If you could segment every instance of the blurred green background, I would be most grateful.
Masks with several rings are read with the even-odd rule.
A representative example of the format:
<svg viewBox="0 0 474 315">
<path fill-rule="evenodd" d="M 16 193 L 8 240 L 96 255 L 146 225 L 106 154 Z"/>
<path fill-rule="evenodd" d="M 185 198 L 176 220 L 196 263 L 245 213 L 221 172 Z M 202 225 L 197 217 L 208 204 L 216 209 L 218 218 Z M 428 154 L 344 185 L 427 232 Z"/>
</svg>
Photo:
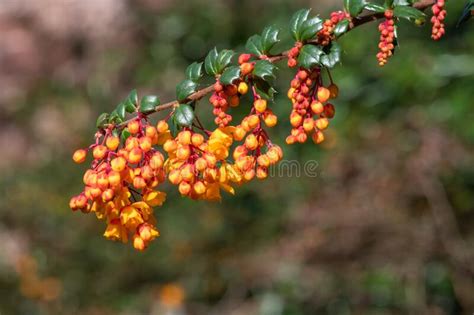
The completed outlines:
<svg viewBox="0 0 474 315">
<path fill-rule="evenodd" d="M 458 30 L 454 26 L 463 6 L 462 1 L 448 1 L 447 37 L 438 43 L 430 41 L 430 25 L 418 29 L 402 20 L 399 32 L 400 48 L 383 70 L 376 63 L 378 33 L 375 23 L 358 28 L 342 39 L 343 61 L 332 73 L 341 90 L 336 106 L 336 116 L 324 145 L 284 146 L 286 160 L 317 161 L 317 177 L 275 177 L 239 188 L 236 197 L 225 196 L 221 203 L 192 202 L 177 195 L 175 187 L 164 186 L 169 195 L 166 205 L 155 210 L 161 235 L 144 254 L 101 237 L 105 226 L 93 216 L 74 213 L 68 209 L 69 198 L 80 191 L 85 167 L 72 164 L 71 152 L 91 142 L 97 114 L 110 110 L 136 86 L 141 94 L 157 92 L 162 100 L 173 100 L 175 85 L 184 78 L 184 68 L 193 61 L 202 59 L 210 48 L 233 48 L 241 52 L 246 39 L 273 22 L 289 40 L 287 25 L 293 12 L 306 6 L 325 16 L 342 5 L 342 1 L 322 1 L 108 0 L 0 0 L 0 221 L 0 314 L 68 314 L 103 315 L 166 314 L 260 314 L 264 315 L 337 314 L 474 314 L 474 113 L 474 22 Z M 282 144 L 290 129 L 288 117 L 291 104 L 284 98 L 292 73 L 282 63 L 278 85 L 280 93 L 273 107 L 280 116 L 280 125 L 270 132 L 275 142 Z M 204 99 L 197 109 L 210 122 L 210 106 Z M 281 49 L 289 48 L 289 41 L 282 41 Z"/>
</svg>

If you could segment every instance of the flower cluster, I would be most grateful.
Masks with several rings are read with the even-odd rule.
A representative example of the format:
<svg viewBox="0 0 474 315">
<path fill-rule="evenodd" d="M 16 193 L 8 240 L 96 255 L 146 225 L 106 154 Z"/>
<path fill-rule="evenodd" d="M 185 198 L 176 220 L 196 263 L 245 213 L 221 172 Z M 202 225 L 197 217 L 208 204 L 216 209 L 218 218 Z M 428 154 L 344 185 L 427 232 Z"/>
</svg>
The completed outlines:
<svg viewBox="0 0 474 315">
<path fill-rule="evenodd" d="M 337 12 L 332 12 L 330 15 L 330 19 L 325 20 L 323 25 L 323 29 L 322 30 L 318 32 L 317 37 L 318 43 L 323 46 L 326 46 L 330 44 L 330 43 L 333 39 L 333 35 L 334 29 L 338 23 L 347 18 L 350 22 L 350 14 L 346 12 L 342 11 L 335 11 Z"/>
<path fill-rule="evenodd" d="M 336 85 L 332 84 L 327 88 L 322 85 L 322 80 L 320 70 L 321 69 L 317 68 L 311 71 L 304 69 L 300 69 L 297 73 L 295 77 L 291 82 L 291 86 L 288 92 L 288 98 L 292 101 L 293 107 L 290 117 L 290 122 L 293 128 L 290 135 L 286 139 L 286 144 L 302 143 L 306 142 L 308 135 L 311 135 L 314 142 L 318 144 L 325 140 L 323 132 L 329 125 L 329 119 L 333 118 L 335 114 L 335 109 L 333 105 L 326 102 L 332 98 L 336 98 L 338 94 L 338 89 Z"/>
<path fill-rule="evenodd" d="M 439 40 L 445 33 L 445 29 L 444 20 L 447 14 L 445 9 L 444 8 L 445 4 L 445 0 L 437 0 L 433 6 L 432 7 L 432 11 L 433 15 L 431 19 L 432 27 L 432 33 L 431 37 L 435 40 Z"/>
<path fill-rule="evenodd" d="M 214 92 L 210 98 L 210 103 L 214 106 L 213 113 L 216 117 L 215 118 L 215 124 L 220 127 L 224 127 L 228 125 L 232 120 L 232 116 L 226 113 L 229 107 L 236 107 L 240 104 L 240 99 L 238 90 L 237 86 L 233 85 L 229 85 L 225 86 L 218 81 L 214 85 Z"/>
<path fill-rule="evenodd" d="M 288 61 L 287 63 L 288 67 L 292 68 L 296 67 L 298 63 L 297 59 L 303 46 L 303 43 L 302 43 L 298 41 L 298 42 L 295 43 L 294 47 L 291 48 L 288 53 Z"/>
<path fill-rule="evenodd" d="M 379 53 L 377 54 L 377 58 L 380 66 L 384 66 L 387 62 L 389 58 L 393 55 L 395 36 L 395 22 L 393 16 L 393 10 L 386 10 L 384 14 L 386 20 L 379 24 L 380 40 L 378 47 L 379 47 Z"/>
<path fill-rule="evenodd" d="M 148 124 L 145 119 L 137 118 L 128 123 L 127 130 L 131 135 L 124 141 L 112 133 L 112 129 L 107 129 L 96 134 L 96 142 L 87 149 L 76 150 L 72 159 L 77 163 L 84 163 L 88 151 L 92 151 L 93 160 L 91 168 L 86 171 L 83 178 L 85 186 L 84 191 L 70 200 L 70 207 L 74 210 L 80 210 L 85 213 L 94 212 L 98 218 L 106 221 L 107 225 L 104 236 L 109 239 L 125 242 L 132 237 L 134 247 L 139 250 L 145 249 L 149 242 L 159 235 L 158 231 L 155 226 L 156 221 L 153 215 L 153 207 L 161 206 L 165 200 L 166 194 L 157 190 L 157 186 L 165 180 L 164 164 L 164 156 L 158 151 L 154 149 L 152 145 L 161 144 L 171 137 L 168 129 L 161 121 L 157 128 Z"/>
</svg>

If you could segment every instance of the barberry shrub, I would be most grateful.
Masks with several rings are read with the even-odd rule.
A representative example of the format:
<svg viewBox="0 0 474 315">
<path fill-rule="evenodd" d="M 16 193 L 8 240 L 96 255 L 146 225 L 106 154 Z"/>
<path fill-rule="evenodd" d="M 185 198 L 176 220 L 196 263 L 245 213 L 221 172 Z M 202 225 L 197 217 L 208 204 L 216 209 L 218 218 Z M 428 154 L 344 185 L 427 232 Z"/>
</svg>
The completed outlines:
<svg viewBox="0 0 474 315">
<path fill-rule="evenodd" d="M 136 89 L 110 113 L 99 115 L 94 142 L 87 148 L 74 151 L 73 160 L 77 163 L 84 163 L 91 154 L 93 161 L 83 177 L 84 190 L 69 201 L 71 209 L 93 214 L 106 222 L 105 237 L 112 240 L 130 241 L 136 250 L 143 250 L 159 235 L 153 209 L 164 204 L 167 194 L 160 189 L 165 181 L 175 185 L 182 196 L 197 200 L 219 201 L 223 192 L 235 194 L 235 187 L 254 180 L 267 178 L 269 169 L 283 158 L 283 150 L 271 140 L 269 130 L 279 122 L 272 109 L 277 63 L 286 59 L 288 68 L 295 68 L 295 74 L 289 85 L 288 96 L 292 107 L 288 109 L 291 126 L 286 139 L 287 144 L 305 143 L 309 137 L 316 145 L 324 141 L 324 134 L 336 112 L 334 102 L 339 92 L 338 86 L 332 81 L 330 71 L 341 60 L 341 48 L 337 40 L 351 30 L 367 22 L 379 20 L 380 40 L 376 57 L 380 66 L 385 65 L 397 47 L 397 28 L 399 19 L 407 19 L 420 27 L 426 18 L 424 9 L 432 8 L 432 38 L 438 41 L 444 33 L 445 0 L 403 0 L 385 1 L 384 5 L 361 0 L 344 0 L 344 10 L 334 12 L 325 20 L 305 9 L 296 12 L 291 19 L 289 30 L 294 40 L 289 51 L 278 52 L 280 30 L 273 26 L 266 27 L 261 34 L 251 36 L 245 45 L 246 51 L 240 54 L 234 64 L 235 51 L 212 49 L 203 62 L 195 62 L 186 69 L 186 79 L 176 87 L 177 100 L 162 105 L 156 95 L 139 98 Z M 215 127 L 204 126 L 193 110 L 207 94 L 214 119 Z M 246 106 L 248 113 L 241 121 L 235 121 L 232 115 L 232 107 Z M 161 111 L 169 111 L 167 115 L 155 125 L 150 122 L 150 115 Z M 199 87 L 205 74 L 216 82 L 206 87 Z M 242 104 L 243 96 L 249 94 L 250 104 Z"/>
</svg>

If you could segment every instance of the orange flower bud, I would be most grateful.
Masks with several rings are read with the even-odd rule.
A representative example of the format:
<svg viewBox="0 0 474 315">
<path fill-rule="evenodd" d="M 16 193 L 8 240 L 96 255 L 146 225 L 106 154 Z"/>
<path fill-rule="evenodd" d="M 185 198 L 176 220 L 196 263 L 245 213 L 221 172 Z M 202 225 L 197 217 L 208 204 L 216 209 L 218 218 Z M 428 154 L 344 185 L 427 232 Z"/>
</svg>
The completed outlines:
<svg viewBox="0 0 474 315">
<path fill-rule="evenodd" d="M 87 152 L 87 151 L 83 149 L 79 149 L 74 152 L 73 157 L 74 162 L 79 164 L 84 162 L 86 158 Z"/>
<path fill-rule="evenodd" d="M 183 130 L 185 131 L 181 131 L 177 136 L 177 142 L 184 145 L 188 145 L 191 144 L 191 140 L 192 134 L 189 130 Z"/>
<path fill-rule="evenodd" d="M 139 140 L 139 145 L 143 152 L 147 152 L 151 150 L 152 144 L 152 139 L 150 137 L 144 136 L 146 137 L 141 137 Z"/>
<path fill-rule="evenodd" d="M 107 148 L 105 146 L 101 145 L 97 145 L 93 150 L 93 155 L 94 159 L 100 160 L 98 159 L 103 159 L 107 153 Z"/>
<path fill-rule="evenodd" d="M 328 89 L 324 87 L 319 87 L 317 92 L 317 96 L 318 100 L 322 103 L 326 102 L 330 97 L 330 93 L 329 89 Z"/>
<path fill-rule="evenodd" d="M 300 143 L 302 143 L 306 142 L 307 138 L 307 137 L 306 133 L 302 132 L 300 133 L 296 136 L 296 140 Z"/>
<path fill-rule="evenodd" d="M 120 156 L 119 157 L 112 159 L 110 163 L 111 165 L 112 170 L 119 172 L 123 171 L 125 169 L 126 165 L 126 159 Z"/>
<path fill-rule="evenodd" d="M 259 179 L 266 179 L 268 176 L 268 169 L 263 167 L 259 167 L 257 168 L 256 177 Z"/>
<path fill-rule="evenodd" d="M 285 142 L 289 145 L 293 144 L 297 141 L 296 140 L 295 136 L 291 135 L 290 135 L 286 138 Z"/>
<path fill-rule="evenodd" d="M 167 122 L 163 120 L 162 120 L 157 123 L 157 127 L 156 127 L 158 132 L 160 133 L 164 133 L 168 131 L 169 130 L 169 126 Z"/>
<path fill-rule="evenodd" d="M 257 127 L 260 121 L 259 117 L 256 115 L 251 115 L 247 117 L 248 127 L 251 129 L 253 129 Z"/>
<path fill-rule="evenodd" d="M 175 140 L 169 139 L 164 143 L 163 148 L 166 152 L 170 153 L 174 151 L 176 151 L 177 147 L 177 142 Z"/>
<path fill-rule="evenodd" d="M 244 172 L 244 178 L 247 182 L 248 181 L 252 180 L 255 176 L 255 171 L 252 167 L 252 169 L 250 169 Z"/>
<path fill-rule="evenodd" d="M 140 176 L 136 176 L 133 180 L 133 186 L 137 189 L 142 189 L 146 187 L 147 186 L 146 182 L 144 178 Z"/>
<path fill-rule="evenodd" d="M 217 161 L 216 156 L 213 154 L 207 153 L 203 155 L 208 165 L 208 167 L 212 168 L 216 165 Z"/>
<path fill-rule="evenodd" d="M 315 101 L 311 103 L 311 109 L 314 114 L 319 115 L 324 111 L 324 106 L 321 102 Z"/>
<path fill-rule="evenodd" d="M 109 171 L 108 177 L 109 185 L 112 187 L 118 187 L 121 183 L 121 177 L 119 172 L 115 171 L 111 171 L 110 173 Z"/>
<path fill-rule="evenodd" d="M 185 161 L 190 157 L 191 151 L 189 146 L 187 145 L 179 145 L 176 151 L 176 157 L 181 160 L 184 161 Z"/>
<path fill-rule="evenodd" d="M 236 107 L 240 104 L 240 100 L 239 96 L 235 95 L 234 95 L 229 98 L 229 105 L 232 107 Z"/>
<path fill-rule="evenodd" d="M 178 189 L 181 194 L 185 196 L 189 194 L 191 190 L 191 186 L 188 182 L 184 181 L 182 181 L 179 185 Z"/>
<path fill-rule="evenodd" d="M 269 158 L 271 164 L 274 164 L 281 160 L 283 156 L 283 153 L 280 147 L 276 146 L 272 146 L 268 151 L 266 154 Z"/>
<path fill-rule="evenodd" d="M 241 65 L 240 67 L 241 71 L 241 75 L 244 76 L 252 72 L 254 68 L 253 64 L 247 62 L 242 64 Z"/>
<path fill-rule="evenodd" d="M 128 137 L 126 141 L 125 142 L 125 149 L 128 151 L 130 151 L 134 149 L 135 148 L 139 147 L 139 140 L 137 138 L 133 137 Z"/>
<path fill-rule="evenodd" d="M 163 155 L 159 152 L 156 152 L 150 159 L 149 166 L 154 170 L 156 170 L 162 167 L 164 163 L 164 159 Z"/>
<path fill-rule="evenodd" d="M 187 164 L 181 169 L 181 173 L 180 173 L 183 180 L 191 182 L 194 178 L 195 177 L 192 164 Z"/>
<path fill-rule="evenodd" d="M 194 192 L 199 195 L 204 194 L 206 191 L 206 187 L 202 181 L 197 181 L 193 186 Z"/>
<path fill-rule="evenodd" d="M 324 136 L 323 132 L 319 131 L 316 131 L 312 136 L 312 141 L 313 139 L 314 143 L 319 144 L 323 142 L 324 140 Z"/>
<path fill-rule="evenodd" d="M 277 124 L 278 120 L 277 116 L 272 113 L 270 113 L 264 117 L 264 121 L 267 126 L 271 128 L 272 127 L 273 127 Z"/>
<path fill-rule="evenodd" d="M 102 200 L 105 202 L 111 201 L 113 199 L 114 195 L 114 190 L 113 190 L 109 188 L 102 192 Z"/>
<path fill-rule="evenodd" d="M 258 146 L 258 142 L 257 137 L 253 134 L 251 134 L 247 136 L 245 140 L 245 145 L 248 149 L 252 151 L 256 149 Z"/>
<path fill-rule="evenodd" d="M 135 164 L 140 162 L 142 158 L 142 150 L 139 148 L 135 148 L 131 150 L 128 157 L 128 162 L 132 164 Z"/>
<path fill-rule="evenodd" d="M 106 145 L 109 150 L 114 151 L 117 149 L 120 144 L 120 139 L 118 137 L 114 136 L 109 136 L 106 140 Z"/>
<path fill-rule="evenodd" d="M 133 245 L 135 249 L 141 251 L 145 250 L 146 246 L 145 242 L 139 235 L 135 234 L 133 237 Z"/>
<path fill-rule="evenodd" d="M 259 100 L 255 100 L 254 105 L 253 103 L 255 110 L 259 113 L 263 113 L 267 108 L 267 101 L 263 99 L 257 99 Z"/>
<path fill-rule="evenodd" d="M 257 160 L 258 165 L 264 167 L 268 167 L 270 164 L 270 160 L 268 156 L 264 154 L 258 157 Z"/>
<path fill-rule="evenodd" d="M 303 129 L 307 132 L 311 132 L 314 128 L 314 122 L 313 118 L 306 118 L 303 123 Z"/>
<path fill-rule="evenodd" d="M 194 133 L 191 138 L 191 142 L 194 146 L 198 147 L 204 143 L 204 136 L 202 134 Z"/>
<path fill-rule="evenodd" d="M 290 88 L 288 91 L 287 96 L 291 101 L 294 97 L 295 88 Z"/>
<path fill-rule="evenodd" d="M 316 127 L 320 130 L 324 130 L 328 127 L 329 123 L 328 119 L 326 118 L 320 118 L 315 121 Z"/>
<path fill-rule="evenodd" d="M 239 141 L 240 141 L 245 137 L 246 133 L 245 129 L 240 125 L 237 125 L 233 133 L 234 140 Z"/>
<path fill-rule="evenodd" d="M 168 177 L 168 178 L 171 183 L 175 185 L 179 184 L 182 180 L 180 173 L 181 173 L 180 170 L 173 170 L 169 172 Z"/>
<path fill-rule="evenodd" d="M 207 167 L 208 165 L 206 159 L 205 159 L 201 157 L 195 161 L 195 168 L 200 172 L 204 171 Z"/>
<path fill-rule="evenodd" d="M 153 126 L 150 126 L 150 125 L 146 127 L 145 131 L 145 135 L 150 138 L 152 139 L 158 135 L 157 129 Z"/>
<path fill-rule="evenodd" d="M 134 121 L 130 121 L 127 125 L 127 128 L 131 135 L 134 135 L 138 133 L 140 129 L 140 124 L 138 120 L 132 120 Z"/>
<path fill-rule="evenodd" d="M 248 90 L 248 86 L 247 83 L 243 82 L 240 82 L 238 86 L 238 92 L 242 95 L 243 95 L 247 94 Z"/>
<path fill-rule="evenodd" d="M 100 173 L 97 177 L 97 185 L 100 189 L 104 190 L 104 189 L 108 188 L 109 183 L 108 179 L 108 175 L 107 175 L 104 173 Z"/>
<path fill-rule="evenodd" d="M 292 114 L 290 116 L 290 122 L 293 127 L 297 127 L 301 125 L 303 119 L 302 116 L 294 112 L 292 112 Z"/>
</svg>

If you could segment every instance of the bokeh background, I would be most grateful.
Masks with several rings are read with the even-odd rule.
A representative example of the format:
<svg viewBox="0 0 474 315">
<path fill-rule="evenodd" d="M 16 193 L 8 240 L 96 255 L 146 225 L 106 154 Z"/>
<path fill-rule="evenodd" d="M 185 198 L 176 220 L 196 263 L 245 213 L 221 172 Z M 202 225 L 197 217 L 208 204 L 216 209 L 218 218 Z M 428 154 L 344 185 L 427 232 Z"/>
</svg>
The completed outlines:
<svg viewBox="0 0 474 315">
<path fill-rule="evenodd" d="M 92 215 L 75 214 L 67 208 L 70 196 L 80 191 L 85 167 L 72 164 L 71 152 L 91 142 L 97 114 L 111 109 L 136 86 L 140 93 L 158 93 L 162 100 L 173 100 L 175 85 L 183 79 L 185 67 L 194 60 L 201 60 L 212 47 L 241 49 L 246 38 L 272 23 L 280 27 L 288 40 L 287 24 L 294 11 L 307 6 L 324 15 L 340 7 L 342 1 L 158 0 L 0 0 L 0 315 L 35 314 L 133 315 L 144 314 L 260 314 L 265 315 L 336 314 L 473 314 L 474 310 L 474 103 L 474 22 L 458 30 L 454 27 L 464 1 L 448 1 L 447 37 L 438 43 L 431 42 L 429 25 L 419 29 L 401 21 L 399 50 L 384 70 L 376 66 L 377 37 L 376 24 L 362 26 L 341 40 L 344 62 L 332 72 L 341 92 L 336 104 L 337 114 L 324 145 L 285 146 L 286 159 L 318 161 L 317 177 L 300 176 L 276 177 L 239 188 L 236 197 L 225 196 L 221 203 L 192 202 L 179 197 L 174 187 L 166 186 L 169 198 L 165 206 L 156 210 L 161 235 L 144 254 L 101 237 L 105 226 Z M 290 106 L 284 95 L 292 75 L 283 65 L 277 85 L 281 93 L 273 107 L 280 115 L 280 125 L 271 133 L 276 143 L 282 144 L 290 128 L 288 118 Z M 209 122 L 210 105 L 203 101 L 197 108 Z M 289 41 L 283 41 L 280 48 L 288 48 Z"/>
</svg>

